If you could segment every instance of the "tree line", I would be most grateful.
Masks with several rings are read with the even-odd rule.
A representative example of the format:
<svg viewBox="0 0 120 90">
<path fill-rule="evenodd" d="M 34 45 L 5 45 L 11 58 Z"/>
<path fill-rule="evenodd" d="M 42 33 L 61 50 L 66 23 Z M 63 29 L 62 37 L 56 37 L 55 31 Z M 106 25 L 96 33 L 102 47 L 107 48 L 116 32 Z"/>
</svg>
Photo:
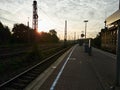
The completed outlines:
<svg viewBox="0 0 120 90">
<path fill-rule="evenodd" d="M 53 43 L 59 42 L 59 39 L 56 34 L 52 33 L 54 34 L 46 33 L 48 32 L 43 32 L 39 33 L 31 28 L 23 24 L 14 24 L 13 29 L 12 27 L 12 31 L 10 31 L 9 27 L 2 24 L 2 22 L 0 22 L 0 44 L 9 44 L 13 43 L 11 44 L 16 43 L 31 43 L 35 42 L 40 43 L 46 42 Z"/>
</svg>

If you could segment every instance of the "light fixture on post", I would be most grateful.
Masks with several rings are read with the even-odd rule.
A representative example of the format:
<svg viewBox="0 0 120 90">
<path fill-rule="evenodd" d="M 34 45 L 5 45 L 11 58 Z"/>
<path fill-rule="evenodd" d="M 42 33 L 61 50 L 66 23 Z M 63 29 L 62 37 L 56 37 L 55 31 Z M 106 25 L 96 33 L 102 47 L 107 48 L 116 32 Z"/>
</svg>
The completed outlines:
<svg viewBox="0 0 120 90">
<path fill-rule="evenodd" d="M 84 20 L 85 24 L 85 38 L 86 40 L 86 36 L 87 24 L 88 20 Z"/>
</svg>

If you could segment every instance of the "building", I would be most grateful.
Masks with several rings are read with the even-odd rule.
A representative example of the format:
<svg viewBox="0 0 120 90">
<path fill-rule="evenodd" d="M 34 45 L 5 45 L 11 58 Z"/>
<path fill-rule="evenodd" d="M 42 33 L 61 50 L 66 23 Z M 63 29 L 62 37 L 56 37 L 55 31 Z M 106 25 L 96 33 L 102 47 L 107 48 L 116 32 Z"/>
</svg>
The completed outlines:
<svg viewBox="0 0 120 90">
<path fill-rule="evenodd" d="M 118 22 L 120 19 L 120 10 L 117 10 L 116 12 L 111 15 L 107 18 L 106 19 L 105 24 L 105 28 L 101 30 L 101 48 L 109 51 L 112 52 L 116 53 L 117 41 L 117 36 L 118 26 Z"/>
</svg>

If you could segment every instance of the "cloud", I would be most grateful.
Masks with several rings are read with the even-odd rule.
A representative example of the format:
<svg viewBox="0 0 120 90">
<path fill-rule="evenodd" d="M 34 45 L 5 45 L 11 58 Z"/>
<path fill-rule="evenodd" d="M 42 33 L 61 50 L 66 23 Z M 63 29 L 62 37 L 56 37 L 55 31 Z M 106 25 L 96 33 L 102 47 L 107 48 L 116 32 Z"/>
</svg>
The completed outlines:
<svg viewBox="0 0 120 90">
<path fill-rule="evenodd" d="M 91 0 L 93 1 L 89 0 L 54 0 L 52 1 L 48 0 L 44 1 L 46 0 L 42 1 L 42 5 L 41 7 L 48 15 L 53 16 L 53 18 L 57 17 L 57 18 L 65 20 L 66 19 L 70 21 L 72 21 L 71 27 L 75 28 L 74 27 L 75 25 L 72 23 L 77 22 L 75 26 L 79 28 L 82 27 L 82 28 L 85 26 L 82 26 L 83 24 L 80 25 L 80 23 L 84 23 L 83 22 L 84 19 L 88 19 L 89 21 L 89 31 L 90 29 L 93 33 L 96 29 L 97 32 L 100 31 L 100 28 L 104 27 L 104 21 L 106 17 L 110 15 L 115 11 L 117 10 L 118 2 L 117 0 Z M 105 12 L 107 12 L 107 15 L 105 15 Z"/>
<path fill-rule="evenodd" d="M 15 21 L 11 19 L 11 15 L 12 16 L 14 15 L 10 12 L 5 10 L 0 9 L 0 14 L 1 12 L 0 16 L 0 20 L 1 19 L 5 21 L 11 22 L 15 22 Z"/>
<path fill-rule="evenodd" d="M 37 0 L 38 2 L 38 7 L 39 19 L 46 20 L 49 22 L 55 23 L 56 26 L 61 26 L 64 24 L 64 20 L 68 20 L 69 21 L 71 30 L 75 27 L 76 27 L 76 30 L 82 28 L 80 29 L 84 28 L 84 24 L 83 21 L 84 19 L 88 19 L 89 21 L 89 28 L 91 31 L 95 31 L 96 30 L 100 31 L 100 27 L 104 26 L 104 22 L 105 18 L 112 14 L 114 12 L 118 9 L 118 0 Z M 32 22 L 32 6 L 33 0 L 1 0 L 0 3 L 0 20 L 6 21 L 7 24 L 12 24 L 16 22 L 25 23 L 27 22 L 27 17 L 31 17 L 30 18 Z M 105 11 L 108 14 L 106 15 L 105 16 Z M 50 19 L 45 19 L 48 18 Z M 62 24 L 60 23 L 63 22 Z"/>
<path fill-rule="evenodd" d="M 63 19 L 67 18 L 72 19 L 74 18 L 75 20 L 77 19 L 79 20 L 81 18 L 87 18 L 88 16 L 88 19 L 92 17 L 92 18 L 95 17 L 95 14 L 98 14 L 98 17 L 100 12 L 101 14 L 101 9 L 99 13 L 96 12 L 98 12 L 98 8 L 103 4 L 98 5 L 100 4 L 98 2 L 94 2 L 93 0 L 93 2 L 89 0 L 85 1 L 87 0 L 79 1 L 81 0 L 59 0 L 57 1 L 59 2 L 54 2 L 58 0 L 52 1 L 49 1 L 47 0 L 43 2 L 42 2 L 44 6 L 43 6 L 45 11 L 49 13 L 48 14 L 55 16 L 57 16 L 59 18 L 65 18 Z"/>
<path fill-rule="evenodd" d="M 12 13 L 6 10 L 0 9 L 0 14 L 1 12 L 0 16 L 2 14 L 8 14 L 12 15 Z"/>
<path fill-rule="evenodd" d="M 1 20 L 6 21 L 10 23 L 16 23 L 16 21 L 12 20 L 2 17 L 0 17 Z"/>
</svg>

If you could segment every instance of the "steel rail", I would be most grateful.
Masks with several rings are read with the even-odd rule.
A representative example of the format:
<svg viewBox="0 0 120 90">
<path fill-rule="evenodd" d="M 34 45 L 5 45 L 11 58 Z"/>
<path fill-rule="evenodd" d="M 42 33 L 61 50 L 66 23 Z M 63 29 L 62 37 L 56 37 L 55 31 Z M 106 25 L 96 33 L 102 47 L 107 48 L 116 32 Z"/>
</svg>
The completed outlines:
<svg viewBox="0 0 120 90">
<path fill-rule="evenodd" d="M 26 74 L 27 73 L 28 73 L 42 64 L 57 56 L 61 54 L 63 54 L 63 52 L 64 52 L 69 48 L 66 48 L 62 50 L 49 57 L 45 59 L 39 63 L 30 68 L 19 74 L 7 81 L 1 84 L 0 85 L 0 90 L 7 90 L 2 88 L 6 88 L 8 84 L 9 84 L 16 79 L 17 79 L 22 76 Z M 49 63 L 49 62 L 48 61 L 48 63 Z"/>
</svg>

